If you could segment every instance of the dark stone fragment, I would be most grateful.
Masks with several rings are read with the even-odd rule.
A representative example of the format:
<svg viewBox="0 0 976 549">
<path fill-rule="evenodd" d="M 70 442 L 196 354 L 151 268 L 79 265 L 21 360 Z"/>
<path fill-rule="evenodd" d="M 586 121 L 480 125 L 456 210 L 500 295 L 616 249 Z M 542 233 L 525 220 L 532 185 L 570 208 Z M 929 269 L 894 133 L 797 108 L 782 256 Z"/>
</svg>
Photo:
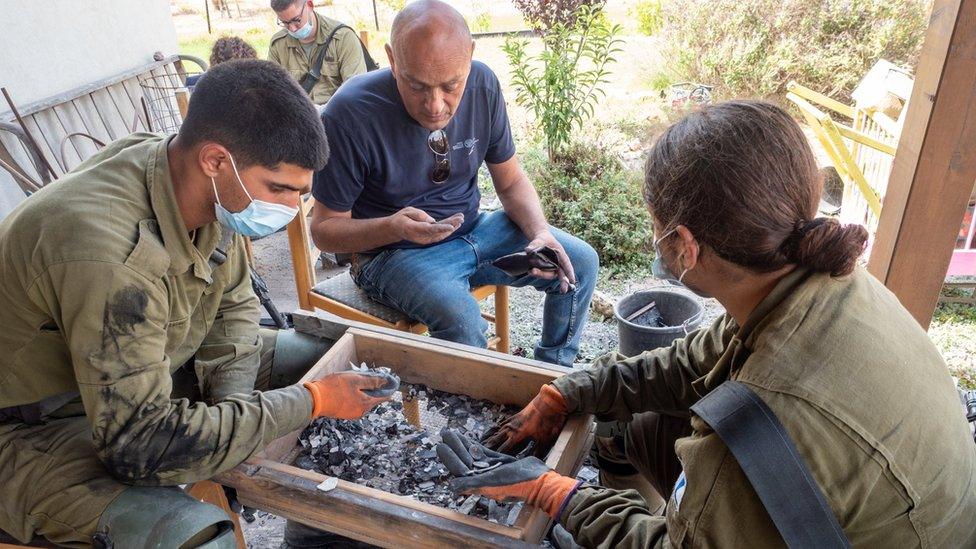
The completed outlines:
<svg viewBox="0 0 976 549">
<path fill-rule="evenodd" d="M 337 466 L 341 464 L 347 458 L 346 454 L 340 450 L 329 453 L 329 464 L 333 466 Z"/>
<path fill-rule="evenodd" d="M 305 469 L 318 470 L 326 474 L 451 509 L 457 509 L 465 504 L 465 513 L 488 519 L 488 505 L 485 498 L 452 494 L 447 486 L 448 472 L 436 457 L 435 446 L 440 440 L 438 433 L 444 421 L 475 438 L 518 409 L 434 390 L 418 385 L 402 384 L 401 389 L 416 396 L 421 406 L 424 428 L 418 429 L 405 420 L 400 402 L 394 400 L 381 404 L 360 420 L 350 421 L 321 418 L 314 421 L 304 430 L 299 440 L 302 451 L 294 464 Z M 504 522 L 511 513 L 510 506 L 495 510 L 496 521 Z M 444 418 L 437 422 L 435 413 Z"/>
</svg>

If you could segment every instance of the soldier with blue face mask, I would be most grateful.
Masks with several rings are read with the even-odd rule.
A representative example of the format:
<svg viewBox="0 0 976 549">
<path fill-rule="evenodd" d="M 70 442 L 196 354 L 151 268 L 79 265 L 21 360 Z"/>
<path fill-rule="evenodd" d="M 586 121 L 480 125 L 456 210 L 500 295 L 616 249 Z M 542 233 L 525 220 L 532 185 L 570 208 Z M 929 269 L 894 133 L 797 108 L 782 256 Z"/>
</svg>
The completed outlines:
<svg viewBox="0 0 976 549">
<path fill-rule="evenodd" d="M 267 59 L 278 64 L 290 73 L 296 81 L 302 82 L 313 68 L 318 68 L 321 76 L 308 93 L 315 105 L 325 105 L 342 83 L 359 74 L 367 72 L 367 63 L 358 37 L 352 28 L 342 26 L 342 22 L 320 15 L 313 10 L 313 0 L 271 0 L 271 6 L 275 13 L 280 30 L 272 37 Z M 326 48 L 320 67 L 315 66 L 322 48 Z"/>
<path fill-rule="evenodd" d="M 384 399 L 363 392 L 386 384 L 385 379 L 355 374 L 336 374 L 302 385 L 296 383 L 333 342 L 287 331 L 260 330 L 258 300 L 252 290 L 243 239 L 273 233 L 295 218 L 301 194 L 309 191 L 314 171 L 327 163 L 329 151 L 324 130 L 309 99 L 281 68 L 267 61 L 237 60 L 214 66 L 198 84 L 178 135 L 136 134 L 115 141 L 57 182 L 32 195 L 0 223 L 0 541 L 7 535 L 26 543 L 35 535 L 61 545 L 107 547 L 236 547 L 226 513 L 185 494 L 178 486 L 209 478 L 238 465 L 280 436 L 303 427 L 313 417 L 357 418 Z M 222 263 L 209 260 L 218 248 L 227 256 Z"/>
</svg>

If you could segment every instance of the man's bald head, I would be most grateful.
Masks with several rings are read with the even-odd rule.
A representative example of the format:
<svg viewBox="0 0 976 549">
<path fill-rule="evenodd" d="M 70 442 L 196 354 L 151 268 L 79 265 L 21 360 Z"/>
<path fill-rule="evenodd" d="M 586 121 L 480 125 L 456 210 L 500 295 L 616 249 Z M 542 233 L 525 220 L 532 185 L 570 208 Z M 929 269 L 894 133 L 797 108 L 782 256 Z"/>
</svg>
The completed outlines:
<svg viewBox="0 0 976 549">
<path fill-rule="evenodd" d="M 424 127 L 433 130 L 445 127 L 455 111 L 462 97 L 470 69 L 474 44 L 467 24 L 459 12 L 444 2 L 437 0 L 419 0 L 411 3 L 398 13 L 393 23 L 390 43 L 385 46 L 399 93 L 409 114 Z"/>
<path fill-rule="evenodd" d="M 430 51 L 430 46 L 456 48 L 470 55 L 469 49 L 472 45 L 472 37 L 466 21 L 458 11 L 449 5 L 439 0 L 419 0 L 409 4 L 395 16 L 392 27 L 390 43 L 396 55 L 405 54 L 409 55 L 413 50 Z"/>
</svg>

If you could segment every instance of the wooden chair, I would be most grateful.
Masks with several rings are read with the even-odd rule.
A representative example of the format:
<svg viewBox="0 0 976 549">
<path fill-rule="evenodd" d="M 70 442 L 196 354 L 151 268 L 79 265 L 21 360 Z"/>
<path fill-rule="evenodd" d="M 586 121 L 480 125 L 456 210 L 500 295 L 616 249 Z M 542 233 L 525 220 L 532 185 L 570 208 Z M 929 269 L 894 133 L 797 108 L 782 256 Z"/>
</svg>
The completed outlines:
<svg viewBox="0 0 976 549">
<path fill-rule="evenodd" d="M 300 213 L 287 227 L 287 231 L 295 276 L 296 287 L 300 307 L 307 310 L 322 309 L 347 319 L 418 334 L 427 332 L 427 326 L 411 319 L 402 312 L 372 300 L 355 283 L 349 273 L 343 273 L 318 283 L 314 272 L 314 259 L 319 254 L 311 242 L 307 217 L 313 200 L 310 196 L 301 202 Z M 509 289 L 505 286 L 484 286 L 472 289 L 471 294 L 479 302 L 494 294 L 495 315 L 483 313 L 483 317 L 494 324 L 496 336 L 489 341 L 489 348 L 508 354 L 510 345 L 509 320 Z"/>
<path fill-rule="evenodd" d="M 219 484 L 209 480 L 204 481 L 199 481 L 186 487 L 185 491 L 191 496 L 202 502 L 212 504 L 218 507 L 226 513 L 234 526 L 235 535 L 238 549 L 246 549 L 247 545 L 240 522 L 240 515 L 231 509 L 223 487 Z"/>
<path fill-rule="evenodd" d="M 187 70 L 184 65 L 186 60 L 199 65 L 203 62 L 190 56 L 172 55 L 57 95 L 16 107 L 21 117 L 20 122 L 5 106 L 0 106 L 0 123 L 6 123 L 0 130 L 0 160 L 16 169 L 15 179 L 22 187 L 29 181 L 37 186 L 56 180 L 96 152 L 103 143 L 108 143 L 137 131 L 150 131 L 154 129 L 152 119 L 141 82 L 148 78 L 164 79 L 176 86 L 185 81 Z M 29 138 L 20 127 L 21 120 L 29 133 Z M 4 174 L 11 170 L 0 164 Z"/>
</svg>

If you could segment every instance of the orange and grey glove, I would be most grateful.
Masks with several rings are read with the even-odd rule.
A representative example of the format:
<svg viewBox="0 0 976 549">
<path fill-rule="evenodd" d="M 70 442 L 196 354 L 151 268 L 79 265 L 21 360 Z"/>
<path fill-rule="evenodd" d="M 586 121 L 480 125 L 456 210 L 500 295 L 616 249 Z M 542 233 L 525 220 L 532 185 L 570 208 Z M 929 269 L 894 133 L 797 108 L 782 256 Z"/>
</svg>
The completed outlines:
<svg viewBox="0 0 976 549">
<path fill-rule="evenodd" d="M 487 432 L 484 443 L 487 447 L 501 452 L 518 453 L 531 442 L 535 442 L 535 456 L 543 456 L 558 436 L 565 422 L 568 411 L 565 400 L 559 391 L 550 384 L 546 384 L 528 405 L 519 412 L 505 420 L 500 426 Z"/>
<path fill-rule="evenodd" d="M 397 378 L 381 372 L 368 371 L 364 372 L 354 372 L 348 371 L 331 374 L 320 379 L 304 383 L 305 388 L 311 392 L 313 403 L 312 418 L 323 417 L 351 420 L 359 418 L 378 404 L 389 399 L 400 386 Z"/>
<path fill-rule="evenodd" d="M 451 490 L 457 493 L 483 495 L 499 501 L 522 500 L 541 509 L 557 521 L 570 497 L 583 481 L 561 475 L 552 470 L 541 460 L 535 457 L 517 458 L 490 450 L 451 429 L 441 431 L 443 441 L 437 445 L 438 456 L 442 462 L 455 477 L 449 483 Z"/>
</svg>

